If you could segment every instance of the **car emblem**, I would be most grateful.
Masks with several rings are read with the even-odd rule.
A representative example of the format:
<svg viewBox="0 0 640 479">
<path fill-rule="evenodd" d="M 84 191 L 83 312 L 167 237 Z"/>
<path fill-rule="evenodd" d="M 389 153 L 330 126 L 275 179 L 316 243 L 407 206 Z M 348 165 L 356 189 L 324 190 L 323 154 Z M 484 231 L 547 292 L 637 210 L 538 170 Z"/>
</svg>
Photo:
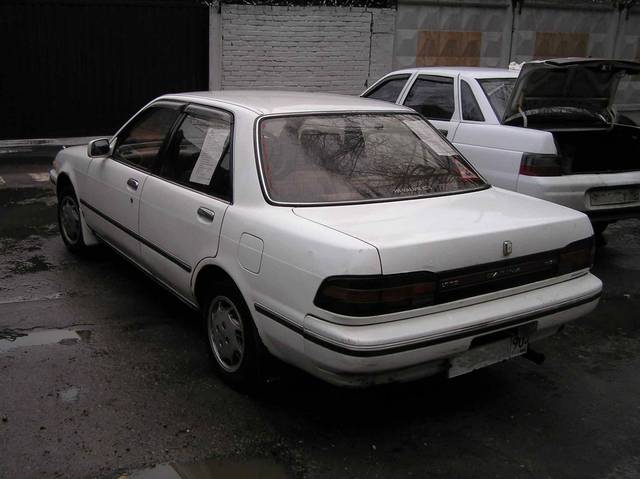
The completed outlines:
<svg viewBox="0 0 640 479">
<path fill-rule="evenodd" d="M 509 256 L 512 252 L 512 242 L 507 240 L 503 242 L 503 256 Z"/>
</svg>

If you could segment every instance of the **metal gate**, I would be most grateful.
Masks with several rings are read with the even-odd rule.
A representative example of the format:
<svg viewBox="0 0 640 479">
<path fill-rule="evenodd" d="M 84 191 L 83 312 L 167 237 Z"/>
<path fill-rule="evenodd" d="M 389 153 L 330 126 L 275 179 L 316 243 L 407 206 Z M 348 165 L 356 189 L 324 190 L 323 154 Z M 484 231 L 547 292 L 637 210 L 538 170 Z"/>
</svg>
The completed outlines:
<svg viewBox="0 0 640 479">
<path fill-rule="evenodd" d="M 199 1 L 79 0 L 34 0 L 4 1 L 0 6 L 0 139 L 34 138 L 80 136 L 112 133 L 138 109 L 151 99 L 164 93 L 208 89 L 208 7 Z"/>
</svg>

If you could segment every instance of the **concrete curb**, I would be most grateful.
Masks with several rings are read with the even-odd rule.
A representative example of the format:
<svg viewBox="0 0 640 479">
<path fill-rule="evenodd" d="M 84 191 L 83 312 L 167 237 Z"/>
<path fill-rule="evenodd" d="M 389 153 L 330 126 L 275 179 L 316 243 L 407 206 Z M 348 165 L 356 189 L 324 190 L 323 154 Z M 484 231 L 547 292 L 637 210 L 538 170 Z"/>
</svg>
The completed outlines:
<svg viewBox="0 0 640 479">
<path fill-rule="evenodd" d="M 48 139 L 28 139 L 6 140 L 0 140 L 0 163 L 4 165 L 7 164 L 23 164 L 27 163 L 44 164 L 49 164 L 60 149 L 67 147 L 86 144 L 94 138 L 100 138 L 100 135 L 87 137 L 54 138 Z"/>
<path fill-rule="evenodd" d="M 94 138 L 101 138 L 106 136 L 95 135 L 97 136 L 76 137 L 54 138 L 26 139 L 0 140 L 0 153 L 5 149 L 44 146 L 72 146 L 86 144 Z"/>
</svg>

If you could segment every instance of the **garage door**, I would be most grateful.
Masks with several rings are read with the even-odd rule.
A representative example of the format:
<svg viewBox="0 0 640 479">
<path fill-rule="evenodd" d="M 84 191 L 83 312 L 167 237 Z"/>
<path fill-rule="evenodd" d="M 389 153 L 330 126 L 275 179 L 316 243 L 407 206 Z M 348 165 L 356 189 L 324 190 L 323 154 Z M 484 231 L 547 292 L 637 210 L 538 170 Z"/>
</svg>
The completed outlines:
<svg viewBox="0 0 640 479">
<path fill-rule="evenodd" d="M 2 62 L 0 80 L 0 139 L 36 138 L 82 136 L 113 133 L 120 125 L 149 100 L 163 93 L 208 89 L 208 7 L 199 1 L 125 1 L 21 0 L 0 3 L 0 49 Z"/>
</svg>

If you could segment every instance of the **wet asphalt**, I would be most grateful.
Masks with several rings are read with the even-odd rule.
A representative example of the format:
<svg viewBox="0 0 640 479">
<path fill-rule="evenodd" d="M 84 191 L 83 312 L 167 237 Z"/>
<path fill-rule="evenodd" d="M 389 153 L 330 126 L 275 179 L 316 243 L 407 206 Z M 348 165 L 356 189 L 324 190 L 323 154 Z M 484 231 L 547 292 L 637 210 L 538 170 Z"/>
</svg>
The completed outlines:
<svg viewBox="0 0 640 479">
<path fill-rule="evenodd" d="M 0 167 L 0 255 L 0 478 L 64 477 L 77 478 L 200 478 L 209 477 L 376 478 L 399 477 L 459 478 L 640 478 L 640 220 L 627 220 L 610 227 L 605 234 L 608 244 L 598 250 L 594 272 L 605 282 L 604 298 L 596 311 L 535 347 L 547 357 L 541 366 L 521 358 L 450 380 L 434 379 L 357 391 L 335 388 L 285 366 L 276 365 L 269 386 L 258 397 L 239 394 L 222 383 L 213 373 L 198 316 L 104 246 L 95 249 L 89 257 L 80 259 L 67 252 L 57 233 L 54 190 L 38 174 L 47 171 L 44 165 Z"/>
</svg>

